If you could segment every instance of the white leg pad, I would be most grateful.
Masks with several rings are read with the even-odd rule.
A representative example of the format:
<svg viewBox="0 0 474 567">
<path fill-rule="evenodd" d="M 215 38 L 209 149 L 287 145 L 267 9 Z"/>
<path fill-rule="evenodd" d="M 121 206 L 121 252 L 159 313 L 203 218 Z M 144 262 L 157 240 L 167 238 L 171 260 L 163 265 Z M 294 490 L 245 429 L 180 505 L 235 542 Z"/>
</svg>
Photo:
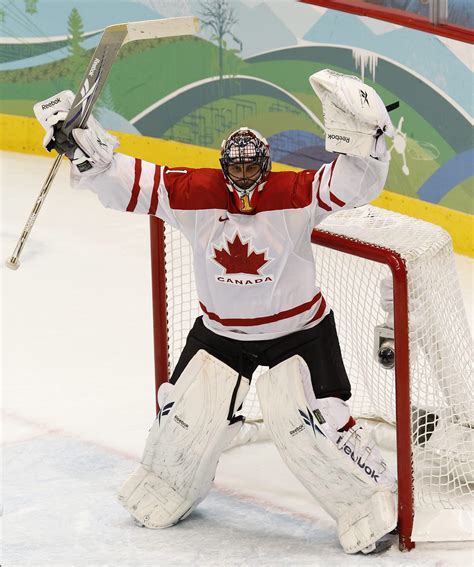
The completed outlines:
<svg viewBox="0 0 474 567">
<path fill-rule="evenodd" d="M 199 351 L 190 362 L 173 388 L 168 388 L 166 400 L 149 433 L 141 464 L 119 491 L 119 500 L 130 513 L 136 522 L 150 528 L 164 528 L 173 525 L 188 515 L 207 494 L 211 487 L 220 454 L 242 427 L 242 421 L 235 413 L 242 403 L 249 389 L 249 380 L 240 376 L 233 370 L 204 351 Z"/>
<path fill-rule="evenodd" d="M 329 426 L 333 416 L 326 420 L 318 404 L 311 387 L 309 369 L 301 357 L 295 356 L 266 372 L 257 380 L 257 392 L 267 428 L 288 467 L 322 506 L 338 523 L 338 531 L 341 544 L 346 553 L 366 552 L 371 550 L 376 541 L 395 528 L 397 521 L 397 508 L 395 495 L 396 485 L 392 476 L 388 475 L 385 463 L 380 457 L 377 469 L 372 459 L 370 468 L 366 459 L 374 449 L 374 443 L 367 443 L 358 427 L 341 434 Z M 335 415 L 339 412 L 337 405 Z M 353 450 L 351 455 L 348 446 Z"/>
</svg>

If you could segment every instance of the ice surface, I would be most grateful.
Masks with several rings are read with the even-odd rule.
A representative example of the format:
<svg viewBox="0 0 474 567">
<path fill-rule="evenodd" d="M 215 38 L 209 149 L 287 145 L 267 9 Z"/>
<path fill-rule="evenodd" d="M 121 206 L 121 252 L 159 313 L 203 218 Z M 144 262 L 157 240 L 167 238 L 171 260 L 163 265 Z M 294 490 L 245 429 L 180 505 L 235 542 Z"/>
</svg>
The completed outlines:
<svg viewBox="0 0 474 567">
<path fill-rule="evenodd" d="M 275 450 L 268 442 L 237 448 L 221 456 L 215 490 L 190 518 L 174 528 L 157 532 L 135 527 L 116 500 L 115 491 L 138 462 L 154 412 L 148 226 L 147 218 L 104 210 L 93 195 L 68 189 L 68 167 L 64 163 L 35 226 L 18 271 L 12 273 L 2 265 L 2 333 L 4 509 L 2 566 L 83 566 L 212 565 L 415 566 L 468 566 L 474 563 L 471 544 L 419 544 L 413 552 L 401 554 L 396 547 L 380 557 L 345 557 L 338 543 L 333 522 L 286 469 Z M 2 259 L 10 255 L 51 163 L 50 159 L 11 153 L 1 153 Z M 456 258 L 472 323 L 472 259 Z"/>
</svg>

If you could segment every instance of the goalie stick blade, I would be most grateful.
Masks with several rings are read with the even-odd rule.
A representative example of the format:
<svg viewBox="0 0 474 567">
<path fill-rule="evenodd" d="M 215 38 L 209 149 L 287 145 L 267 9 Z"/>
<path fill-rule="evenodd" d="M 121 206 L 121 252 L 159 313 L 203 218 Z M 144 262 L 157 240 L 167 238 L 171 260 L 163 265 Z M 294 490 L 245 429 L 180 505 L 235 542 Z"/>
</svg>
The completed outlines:
<svg viewBox="0 0 474 567">
<path fill-rule="evenodd" d="M 110 71 L 119 51 L 124 44 L 134 41 L 150 39 L 155 39 L 196 34 L 198 27 L 198 17 L 185 17 L 171 18 L 116 24 L 105 28 L 100 41 L 91 59 L 75 98 L 61 129 L 67 136 L 74 128 L 83 126 L 86 122 L 96 101 L 99 97 Z"/>
<path fill-rule="evenodd" d="M 197 33 L 199 29 L 199 21 L 197 17 L 179 17 L 175 18 L 171 18 L 156 20 L 133 22 L 126 24 L 127 28 L 127 35 L 124 41 L 124 44 L 132 41 L 146 39 L 153 39 L 178 36 L 193 35 Z"/>
</svg>

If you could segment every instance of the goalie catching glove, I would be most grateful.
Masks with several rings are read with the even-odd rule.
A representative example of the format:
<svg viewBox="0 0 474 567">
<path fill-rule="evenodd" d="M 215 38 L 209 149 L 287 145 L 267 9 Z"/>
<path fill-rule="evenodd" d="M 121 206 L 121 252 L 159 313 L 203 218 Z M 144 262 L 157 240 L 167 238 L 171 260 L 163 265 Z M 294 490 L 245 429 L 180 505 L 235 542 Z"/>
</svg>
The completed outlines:
<svg viewBox="0 0 474 567">
<path fill-rule="evenodd" d="M 394 129 L 385 106 L 378 94 L 373 88 L 365 84 L 358 77 L 341 74 L 328 69 L 324 69 L 310 76 L 309 80 L 312 87 L 322 103 L 326 133 L 326 150 L 365 158 L 372 157 L 387 161 L 384 134 L 393 137 Z"/>
<path fill-rule="evenodd" d="M 53 149 L 66 155 L 71 161 L 78 173 L 89 175 L 94 175 L 106 170 L 111 164 L 113 157 L 113 150 L 117 148 L 119 144 L 117 139 L 102 128 L 99 122 L 90 116 L 85 127 L 74 129 L 68 137 L 61 131 L 61 127 L 71 107 L 75 97 L 72 91 L 66 90 L 34 105 L 33 109 L 36 117 L 46 131 L 43 141 L 43 145 L 49 152 Z"/>
</svg>

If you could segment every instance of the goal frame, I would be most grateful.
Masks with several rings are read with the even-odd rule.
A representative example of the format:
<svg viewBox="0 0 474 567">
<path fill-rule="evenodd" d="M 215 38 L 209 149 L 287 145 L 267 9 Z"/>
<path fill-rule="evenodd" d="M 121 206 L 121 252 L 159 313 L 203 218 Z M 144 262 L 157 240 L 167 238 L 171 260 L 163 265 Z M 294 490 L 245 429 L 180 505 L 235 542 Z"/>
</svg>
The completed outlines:
<svg viewBox="0 0 474 567">
<path fill-rule="evenodd" d="M 312 235 L 312 243 L 386 265 L 390 268 L 393 277 L 395 364 L 397 464 L 398 480 L 398 514 L 399 548 L 403 551 L 411 550 L 415 545 L 411 538 L 413 526 L 414 510 L 414 493 L 412 463 L 412 445 L 411 432 L 409 354 L 407 270 L 405 261 L 398 253 L 390 249 L 314 228 Z M 160 385 L 170 378 L 170 362 L 168 346 L 167 303 L 165 255 L 165 232 L 163 220 L 150 216 L 150 238 L 154 351 L 155 377 L 155 394 L 156 412 L 158 412 L 157 392 Z"/>
</svg>

